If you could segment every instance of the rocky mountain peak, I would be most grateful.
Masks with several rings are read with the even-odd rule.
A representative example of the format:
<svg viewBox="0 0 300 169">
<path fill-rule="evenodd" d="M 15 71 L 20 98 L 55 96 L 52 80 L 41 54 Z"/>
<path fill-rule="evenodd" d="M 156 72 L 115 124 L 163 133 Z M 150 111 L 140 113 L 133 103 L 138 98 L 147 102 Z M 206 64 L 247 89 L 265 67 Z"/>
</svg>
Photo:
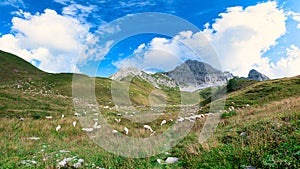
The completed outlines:
<svg viewBox="0 0 300 169">
<path fill-rule="evenodd" d="M 210 65 L 206 63 L 195 60 L 187 60 L 182 64 L 178 66 L 173 70 L 168 72 L 165 72 L 166 75 L 170 77 L 179 85 L 182 90 L 185 90 L 190 91 L 208 87 L 222 85 L 227 83 L 233 76 L 231 73 L 227 72 L 223 72 L 214 68 Z"/>
<path fill-rule="evenodd" d="M 247 79 L 251 80 L 262 81 L 269 80 L 270 78 L 254 69 L 252 69 L 248 74 L 248 75 Z"/>
<path fill-rule="evenodd" d="M 181 65 L 178 67 L 182 66 L 180 67 L 188 66 L 190 70 L 190 71 L 204 74 L 207 73 L 220 73 L 222 72 L 214 68 L 210 65 L 206 63 L 195 60 L 188 60 L 184 62 L 185 63 Z"/>
<path fill-rule="evenodd" d="M 170 78 L 167 76 L 163 74 L 149 74 L 143 71 L 130 67 L 126 67 L 128 68 L 122 68 L 110 77 L 111 78 L 109 79 L 122 81 L 129 77 L 129 79 L 131 79 L 130 77 L 137 77 L 142 79 L 153 85 L 153 86 L 157 88 L 161 88 L 161 86 L 170 87 L 175 87 L 177 86 L 175 82 Z"/>
</svg>

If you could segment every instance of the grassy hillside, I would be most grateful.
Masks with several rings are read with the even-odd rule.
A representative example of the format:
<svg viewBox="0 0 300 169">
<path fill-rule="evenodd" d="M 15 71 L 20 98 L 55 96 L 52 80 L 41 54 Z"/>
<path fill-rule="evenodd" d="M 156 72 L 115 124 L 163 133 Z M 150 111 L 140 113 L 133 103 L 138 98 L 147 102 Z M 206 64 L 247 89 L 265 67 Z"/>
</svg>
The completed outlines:
<svg viewBox="0 0 300 169">
<path fill-rule="evenodd" d="M 300 86 L 300 76 L 296 77 L 259 82 L 236 80 L 229 88 L 225 107 L 228 111 L 223 113 L 221 121 L 214 135 L 204 144 L 198 144 L 198 136 L 207 117 L 196 120 L 192 130 L 178 145 L 164 153 L 148 158 L 136 159 L 121 157 L 110 153 L 95 144 L 82 129 L 82 127 L 74 113 L 83 113 L 74 111 L 72 93 L 72 82 L 73 74 L 51 74 L 43 72 L 18 57 L 4 52 L 0 52 L 0 78 L 4 79 L 0 83 L 0 168 L 56 168 L 58 163 L 64 159 L 77 156 L 68 165 L 76 163 L 80 158 L 84 159 L 83 168 L 95 168 L 99 167 L 108 168 L 244 168 L 251 166 L 258 168 L 300 168 L 299 160 L 300 156 L 300 132 L 299 128 L 300 102 L 299 98 Z M 156 102 L 168 102 L 166 109 L 155 121 L 144 123 L 149 125 L 157 132 L 153 135 L 158 135 L 166 130 L 175 123 L 180 109 L 175 105 L 180 103 L 180 93 L 177 89 L 167 88 L 159 91 L 141 79 L 134 77 L 129 86 L 129 94 L 131 102 L 142 111 L 149 110 L 149 96 Z M 111 80 L 104 78 L 90 78 L 83 75 L 83 79 L 95 80 L 95 91 L 100 110 L 111 128 L 118 130 L 120 134 L 124 134 L 123 127 L 129 128 L 129 137 L 149 137 L 151 133 L 143 128 L 143 123 L 133 122 L 122 116 L 115 109 L 111 94 Z M 209 107 L 209 99 L 212 93 L 218 93 L 221 89 L 210 88 L 191 93 L 183 93 L 192 104 L 193 99 L 198 97 L 202 103 L 207 102 L 199 113 L 206 113 Z M 179 161 L 173 164 L 158 164 L 157 159 L 164 159 L 171 157 L 179 157 Z M 160 122 L 166 118 L 167 123 L 161 127 Z M 135 117 L 140 112 L 127 112 Z M 121 86 L 127 86 L 127 82 L 117 82 Z M 54 129 L 59 125 L 62 127 L 58 132 Z M 71 125 L 74 121 L 78 122 L 76 126 Z M 125 95 L 124 91 L 120 90 L 120 95 Z M 52 119 L 47 119 L 46 116 L 52 116 Z M 233 105 L 234 110 L 228 110 Z M 117 123 L 115 119 L 122 119 Z"/>
</svg>

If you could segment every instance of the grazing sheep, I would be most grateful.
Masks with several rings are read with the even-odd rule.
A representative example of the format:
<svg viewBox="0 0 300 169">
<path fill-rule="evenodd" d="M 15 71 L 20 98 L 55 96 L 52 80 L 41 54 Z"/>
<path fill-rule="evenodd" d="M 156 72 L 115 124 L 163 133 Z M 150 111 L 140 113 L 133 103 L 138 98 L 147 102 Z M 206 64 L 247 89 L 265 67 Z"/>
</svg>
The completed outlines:
<svg viewBox="0 0 300 169">
<path fill-rule="evenodd" d="M 122 122 L 121 121 L 121 119 L 116 119 L 115 117 L 115 121 L 118 123 Z"/>
<path fill-rule="evenodd" d="M 78 122 L 74 121 L 73 123 L 73 127 L 76 127 L 76 123 Z"/>
<path fill-rule="evenodd" d="M 94 129 L 98 129 L 101 128 L 101 125 L 98 125 L 98 124 L 97 120 L 93 126 Z"/>
<path fill-rule="evenodd" d="M 152 132 L 154 131 L 152 130 L 151 126 L 148 125 L 144 125 L 144 128 L 151 131 Z"/>
<path fill-rule="evenodd" d="M 184 120 L 184 118 L 180 116 L 179 115 L 177 121 L 179 122 L 183 122 Z"/>
<path fill-rule="evenodd" d="M 19 121 L 24 121 L 24 118 L 19 115 L 17 115 L 17 118 L 19 118 Z"/>
<path fill-rule="evenodd" d="M 61 116 L 62 120 L 64 117 L 63 113 Z"/>
<path fill-rule="evenodd" d="M 45 116 L 46 119 L 52 119 L 52 116 Z"/>
<path fill-rule="evenodd" d="M 58 125 L 56 128 L 57 133 L 61 128 L 61 125 Z"/>
<path fill-rule="evenodd" d="M 166 120 L 163 120 L 160 125 L 162 126 L 162 125 L 166 124 Z"/>
<path fill-rule="evenodd" d="M 126 127 L 124 127 L 125 134 L 128 135 L 129 129 Z"/>
</svg>

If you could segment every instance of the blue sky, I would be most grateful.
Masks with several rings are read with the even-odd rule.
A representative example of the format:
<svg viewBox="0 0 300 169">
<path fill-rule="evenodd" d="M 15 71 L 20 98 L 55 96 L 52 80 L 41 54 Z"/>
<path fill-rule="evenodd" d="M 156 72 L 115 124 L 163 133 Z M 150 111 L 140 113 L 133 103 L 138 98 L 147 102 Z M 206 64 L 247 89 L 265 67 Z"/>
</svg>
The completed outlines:
<svg viewBox="0 0 300 169">
<path fill-rule="evenodd" d="M 41 69 L 50 72 L 80 72 L 95 76 L 109 76 L 122 67 L 131 66 L 146 70 L 170 70 L 187 59 L 197 59 L 214 65 L 216 57 L 221 66 L 215 66 L 225 71 L 230 71 L 237 76 L 246 76 L 249 70 L 254 68 L 273 78 L 300 75 L 300 35 L 300 8 L 300 0 L 254 1 L 236 0 L 232 1 L 226 0 L 214 0 L 206 1 L 192 0 L 188 1 L 180 0 L 131 0 L 127 1 L 115 0 L 102 0 L 96 1 L 84 0 L 45 0 L 41 1 L 17 0 L 5 0 L 0 2 L 1 13 L 0 36 L 0 49 L 17 55 L 30 62 Z M 101 31 L 107 34 L 115 34 L 123 30 L 123 27 L 106 27 L 115 20 L 124 17 L 134 17 L 141 12 L 157 12 L 165 14 L 170 14 L 187 21 L 196 26 L 198 30 L 183 30 L 174 33 L 174 36 L 167 36 L 155 33 L 148 33 L 136 35 L 125 39 L 119 43 L 112 41 L 103 42 L 102 35 L 97 32 Z M 91 41 L 101 35 L 97 42 L 106 45 L 101 48 L 97 45 L 89 50 L 97 50 L 97 56 L 85 56 L 84 52 L 87 47 L 91 47 Z M 128 26 L 135 27 L 139 22 Z M 177 30 L 170 26 L 170 31 Z M 152 20 L 146 23 L 151 24 Z"/>
</svg>

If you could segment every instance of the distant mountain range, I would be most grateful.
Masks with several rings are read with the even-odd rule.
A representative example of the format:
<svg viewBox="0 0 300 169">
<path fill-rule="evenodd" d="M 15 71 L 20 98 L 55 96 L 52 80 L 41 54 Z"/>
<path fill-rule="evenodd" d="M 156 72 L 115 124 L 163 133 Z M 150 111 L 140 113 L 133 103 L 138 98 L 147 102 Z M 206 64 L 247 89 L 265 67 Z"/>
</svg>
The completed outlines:
<svg viewBox="0 0 300 169">
<path fill-rule="evenodd" d="M 143 71 L 133 68 L 125 68 L 121 69 L 109 78 L 116 80 L 121 80 L 119 81 L 129 80 L 134 77 L 138 77 L 141 78 L 154 86 L 158 88 L 165 87 L 174 87 L 178 86 L 181 90 L 186 91 L 196 91 L 194 90 L 215 86 L 224 85 L 235 76 L 229 72 L 223 72 L 214 68 L 214 67 L 206 63 L 195 60 L 186 60 L 184 63 L 178 66 L 173 70 L 166 72 L 161 72 L 153 74 L 149 74 Z M 260 81 L 269 80 L 267 76 L 253 69 L 249 73 L 247 79 L 252 80 Z"/>
</svg>

